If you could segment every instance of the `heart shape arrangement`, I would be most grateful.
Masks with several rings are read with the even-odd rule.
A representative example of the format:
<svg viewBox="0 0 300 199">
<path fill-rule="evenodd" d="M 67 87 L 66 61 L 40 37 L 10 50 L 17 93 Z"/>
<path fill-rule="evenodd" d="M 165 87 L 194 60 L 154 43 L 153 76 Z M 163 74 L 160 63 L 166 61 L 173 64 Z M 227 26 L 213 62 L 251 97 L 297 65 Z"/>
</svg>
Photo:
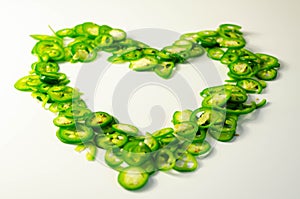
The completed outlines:
<svg viewBox="0 0 300 199">
<path fill-rule="evenodd" d="M 97 150 L 106 150 L 104 159 L 107 165 L 119 172 L 118 181 L 123 188 L 130 190 L 140 189 L 147 183 L 149 176 L 158 171 L 168 171 L 172 169 L 181 172 L 190 172 L 196 170 L 198 166 L 199 157 L 205 157 L 211 149 L 208 137 L 224 142 L 232 141 L 235 136 L 239 116 L 250 113 L 266 104 L 265 98 L 259 102 L 249 100 L 249 94 L 254 93 L 260 94 L 266 86 L 266 81 L 275 79 L 280 65 L 277 58 L 266 54 L 254 53 L 244 48 L 246 43 L 240 26 L 232 24 L 221 24 L 217 30 L 207 30 L 184 34 L 171 45 L 160 50 L 150 47 L 142 42 L 128 38 L 125 31 L 105 25 L 100 25 L 90 22 L 77 25 L 73 28 L 66 28 L 55 32 L 51 29 L 54 35 L 31 35 L 37 42 L 31 52 L 38 57 L 38 61 L 32 64 L 30 74 L 18 80 L 15 84 L 15 89 L 32 92 L 32 96 L 42 102 L 44 108 L 57 114 L 53 122 L 58 128 L 56 135 L 61 142 L 68 144 L 76 145 L 75 151 L 82 151 L 87 150 L 86 157 L 89 161 L 95 161 Z M 228 67 L 228 79 L 224 85 L 209 87 L 199 93 L 203 98 L 201 107 L 194 110 L 186 110 L 176 111 L 173 115 L 173 127 L 166 127 L 152 133 L 140 134 L 139 129 L 133 125 L 120 123 L 117 118 L 106 112 L 92 112 L 81 98 L 82 93 L 76 88 L 68 86 L 69 81 L 66 74 L 59 72 L 59 63 L 68 62 L 72 63 L 81 62 L 90 62 L 96 59 L 100 50 L 112 54 L 107 60 L 115 64 L 129 62 L 129 68 L 135 71 L 151 71 L 165 79 L 171 78 L 177 63 L 184 63 L 188 60 L 202 55 L 206 52 L 211 59 L 219 61 Z"/>
</svg>

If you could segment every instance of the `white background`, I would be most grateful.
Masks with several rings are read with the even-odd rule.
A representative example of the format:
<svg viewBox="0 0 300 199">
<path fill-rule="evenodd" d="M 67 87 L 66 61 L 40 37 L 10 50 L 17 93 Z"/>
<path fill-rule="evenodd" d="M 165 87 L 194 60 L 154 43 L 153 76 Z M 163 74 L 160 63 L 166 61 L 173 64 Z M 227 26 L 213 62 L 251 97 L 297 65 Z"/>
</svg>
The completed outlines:
<svg viewBox="0 0 300 199">
<path fill-rule="evenodd" d="M 218 1 L 186 0 L 182 1 L 172 0 L 153 0 L 149 1 L 133 0 L 55 1 L 19 1 L 11 0 L 2 3 L 0 10 L 1 20 L 1 62 L 0 85 L 1 90 L 0 163 L 0 199 L 41 199 L 117 198 L 203 198 L 208 199 L 261 198 L 265 199 L 286 198 L 292 199 L 299 198 L 300 161 L 299 144 L 300 139 L 299 126 L 299 77 L 300 73 L 299 60 L 300 6 L 297 0 L 276 1 L 272 0 L 258 0 L 246 1 L 236 0 Z M 243 125 L 243 134 L 232 143 L 217 143 L 214 153 L 200 163 L 200 168 L 194 173 L 177 175 L 162 173 L 154 176 L 145 188 L 137 192 L 129 192 L 121 188 L 117 182 L 117 173 L 97 162 L 92 163 L 85 160 L 84 155 L 74 152 L 73 147 L 61 144 L 55 136 L 55 128 L 52 124 L 53 114 L 42 109 L 40 105 L 26 93 L 19 92 L 12 87 L 15 81 L 28 73 L 31 63 L 36 59 L 29 53 L 34 43 L 28 34 L 49 34 L 48 23 L 56 29 L 73 26 L 86 21 L 92 21 L 99 24 L 106 24 L 126 30 L 142 28 L 164 28 L 182 33 L 216 28 L 221 23 L 230 22 L 242 25 L 248 44 L 248 48 L 256 52 L 263 52 L 271 54 L 279 58 L 282 65 L 277 80 L 269 84 L 263 95 L 271 102 Z M 75 67 L 64 71 L 74 79 L 79 69 Z"/>
</svg>

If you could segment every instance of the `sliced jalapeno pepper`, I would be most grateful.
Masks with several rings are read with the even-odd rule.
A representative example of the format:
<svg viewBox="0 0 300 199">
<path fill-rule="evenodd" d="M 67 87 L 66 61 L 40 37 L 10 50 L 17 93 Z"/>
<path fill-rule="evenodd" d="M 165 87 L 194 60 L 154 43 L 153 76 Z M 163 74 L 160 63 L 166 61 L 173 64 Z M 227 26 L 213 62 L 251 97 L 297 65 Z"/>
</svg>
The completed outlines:
<svg viewBox="0 0 300 199">
<path fill-rule="evenodd" d="M 149 56 L 145 56 L 137 60 L 131 61 L 129 68 L 136 71 L 144 71 L 152 69 L 158 64 L 158 60 L 156 58 Z"/>
<path fill-rule="evenodd" d="M 141 188 L 147 183 L 149 176 L 149 175 L 145 170 L 139 167 L 130 166 L 121 171 L 120 172 L 118 176 L 118 181 L 120 185 L 126 189 L 131 190 L 136 190 Z"/>
<path fill-rule="evenodd" d="M 59 127 L 67 127 L 74 126 L 75 124 L 75 123 L 74 119 L 65 117 L 66 116 L 57 116 L 53 121 L 54 124 Z"/>
<path fill-rule="evenodd" d="M 197 131 L 198 131 L 198 127 L 197 123 L 190 121 L 185 121 L 187 122 L 182 122 L 174 125 L 174 134 L 178 139 L 182 138 L 186 141 L 191 141 L 193 140 L 195 136 Z"/>
<path fill-rule="evenodd" d="M 174 62 L 166 61 L 165 62 L 161 62 L 157 65 L 155 66 L 154 71 L 157 75 L 163 78 L 167 79 L 172 75 L 173 69 L 175 65 Z"/>
<path fill-rule="evenodd" d="M 154 159 L 151 157 L 141 165 L 139 166 L 142 168 L 150 175 L 154 174 L 158 169 L 156 167 Z"/>
<path fill-rule="evenodd" d="M 123 133 L 129 135 L 137 135 L 139 131 L 137 127 L 133 126 L 134 125 L 125 124 L 117 123 L 119 124 L 114 124 L 112 125 L 112 129 L 116 130 L 115 131 Z"/>
<path fill-rule="evenodd" d="M 18 80 L 14 85 L 15 88 L 21 91 L 29 91 L 38 90 L 35 88 L 42 84 L 42 82 L 40 80 L 40 76 L 36 75 L 29 75 L 24 77 L 23 77 Z"/>
<path fill-rule="evenodd" d="M 82 28 L 85 33 L 87 33 L 88 37 L 93 39 L 94 38 L 98 36 L 99 34 L 99 32 L 100 26 L 94 23 L 91 22 L 87 22 L 82 24 Z"/>
<path fill-rule="evenodd" d="M 59 129 L 56 134 L 59 140 L 65 143 L 70 144 L 77 144 L 84 143 L 89 141 L 93 138 L 94 134 L 93 130 L 90 128 L 83 125 L 76 125 L 76 127 L 64 128 L 59 128 Z"/>
<path fill-rule="evenodd" d="M 37 75 L 41 74 L 45 72 L 57 72 L 59 71 L 59 67 L 57 63 L 53 62 L 38 62 L 34 65 L 36 66 L 34 68 Z"/>
<path fill-rule="evenodd" d="M 274 80 L 277 76 L 277 70 L 273 68 L 269 69 L 261 70 L 258 72 L 257 71 L 256 77 L 260 79 L 260 80 L 271 81 L 269 80 Z"/>
<path fill-rule="evenodd" d="M 73 87 L 65 86 L 53 86 L 47 92 L 51 99 L 52 100 L 56 102 L 64 102 L 77 99 L 80 97 L 80 93 L 75 89 L 71 88 Z"/>
<path fill-rule="evenodd" d="M 166 171 L 170 170 L 174 167 L 176 160 L 174 154 L 169 150 L 165 148 L 163 148 L 155 153 L 155 155 L 154 159 L 156 166 L 159 170 Z"/>
<path fill-rule="evenodd" d="M 66 29 L 62 29 L 58 31 L 55 33 L 58 37 L 62 38 L 67 37 L 74 38 L 76 34 L 77 33 L 73 30 L 75 29 L 69 28 L 64 28 Z"/>
<path fill-rule="evenodd" d="M 86 125 L 90 126 L 91 127 L 102 127 L 100 128 L 107 126 L 111 121 L 112 123 L 112 116 L 109 114 L 105 112 L 96 112 L 94 113 L 93 113 L 88 117 L 86 121 Z"/>
<path fill-rule="evenodd" d="M 210 146 L 209 142 L 205 141 L 203 142 L 198 142 L 190 144 L 187 150 L 187 152 L 188 152 L 193 155 L 196 156 L 202 155 L 209 152 L 211 148 L 211 144 Z"/>
<path fill-rule="evenodd" d="M 150 134 L 151 133 L 146 133 L 145 140 L 144 138 L 144 143 L 152 150 L 150 151 L 155 151 L 159 148 L 159 144 L 155 137 Z"/>
<path fill-rule="evenodd" d="M 239 56 L 231 51 L 230 50 L 232 49 L 228 49 L 223 55 L 220 60 L 222 64 L 224 64 L 228 65 L 238 60 L 239 58 Z"/>
<path fill-rule="evenodd" d="M 237 85 L 243 88 L 246 92 L 251 93 L 261 93 L 263 89 L 260 83 L 257 81 L 253 79 L 246 79 L 242 80 L 239 80 L 237 83 Z"/>
<path fill-rule="evenodd" d="M 202 36 L 199 38 L 201 46 L 205 48 L 207 47 L 208 48 L 219 47 L 219 45 L 217 41 L 217 37 L 215 36 Z"/>
<path fill-rule="evenodd" d="M 62 82 L 67 79 L 67 77 L 64 73 L 52 72 L 42 72 L 40 78 L 43 83 L 52 84 L 50 85 L 58 84 Z"/>
<path fill-rule="evenodd" d="M 244 47 L 246 43 L 244 39 L 240 39 L 228 38 L 219 38 L 217 41 L 221 47 L 227 48 L 231 48 L 238 49 Z"/>
<path fill-rule="evenodd" d="M 194 156 L 187 152 L 185 152 L 177 159 L 175 164 L 173 168 L 175 170 L 182 172 L 190 172 L 196 170 L 198 166 L 198 163 Z"/>
<path fill-rule="evenodd" d="M 187 34 L 182 34 L 180 37 L 180 39 L 188 40 L 194 42 L 192 43 L 197 43 L 199 41 L 199 37 L 198 33 L 185 33 Z"/>
<path fill-rule="evenodd" d="M 120 29 L 112 29 L 107 33 L 110 34 L 112 36 L 114 41 L 121 41 L 125 39 L 126 39 L 127 33 Z"/>
<path fill-rule="evenodd" d="M 157 49 L 153 48 L 143 48 L 142 50 L 142 54 L 152 56 L 156 56 L 159 51 Z"/>
<path fill-rule="evenodd" d="M 107 165 L 113 168 L 115 168 L 119 166 L 124 162 L 122 158 L 122 155 L 119 148 L 117 147 L 111 147 L 113 148 L 108 148 L 105 154 L 105 161 Z"/>
<path fill-rule="evenodd" d="M 83 62 L 88 62 L 92 61 L 96 58 L 97 54 L 97 52 L 89 45 L 83 42 L 79 42 L 74 44 L 71 46 L 71 49 L 73 56 L 71 61 L 74 62 L 78 61 Z"/>
<path fill-rule="evenodd" d="M 222 109 L 222 108 L 219 110 L 225 110 L 227 113 L 232 114 L 240 115 L 243 114 L 247 114 L 255 110 L 256 108 L 256 104 L 255 102 L 251 102 L 251 104 L 235 104 L 227 103 L 226 109 Z"/>
<path fill-rule="evenodd" d="M 68 117 L 69 118 L 73 118 L 79 120 L 85 119 L 90 115 L 91 111 L 88 109 L 84 107 L 79 107 L 73 106 L 69 108 L 64 112 L 64 116 Z"/>
<path fill-rule="evenodd" d="M 127 143 L 126 144 L 123 148 L 123 156 L 122 156 L 124 160 L 128 165 L 135 166 L 141 165 L 143 163 L 147 160 L 149 159 L 151 150 L 144 142 L 140 141 L 131 141 Z"/>
<path fill-rule="evenodd" d="M 87 34 L 84 30 L 83 28 L 83 24 L 78 24 L 80 25 L 76 25 L 74 28 L 76 35 L 77 36 L 85 36 L 86 38 Z"/>
<path fill-rule="evenodd" d="M 185 51 L 190 50 L 191 50 L 193 46 L 193 42 L 189 41 L 190 40 L 181 39 L 176 41 L 171 45 L 185 48 Z"/>
<path fill-rule="evenodd" d="M 201 46 L 202 45 L 197 45 L 199 44 L 195 45 L 194 46 L 189 52 L 189 57 L 197 57 L 203 55 L 205 51 Z"/>
<path fill-rule="evenodd" d="M 203 107 L 202 107 L 193 111 L 190 120 L 197 123 L 200 129 L 201 128 L 208 128 L 216 122 L 220 121 L 220 120 L 222 121 L 224 117 L 224 113 L 213 108 Z"/>
<path fill-rule="evenodd" d="M 121 147 L 127 143 L 128 139 L 128 138 L 125 134 L 117 132 L 115 132 L 113 133 L 108 135 L 98 134 L 95 138 L 95 142 L 98 147 L 106 149 L 116 146 L 119 147 Z"/>
<path fill-rule="evenodd" d="M 234 24 L 221 24 L 219 27 L 220 31 L 225 32 L 234 32 L 238 34 L 242 34 L 241 30 L 240 32 L 241 26 Z"/>
<path fill-rule="evenodd" d="M 230 72 L 234 74 L 235 75 L 247 75 L 251 73 L 252 71 L 251 67 L 247 62 L 241 61 L 237 61 L 235 62 L 234 62 L 230 64 L 229 65 Z"/>
<path fill-rule="evenodd" d="M 262 69 L 266 69 L 275 68 L 280 66 L 279 63 L 278 59 L 275 57 L 270 55 L 259 53 L 257 53 L 256 56 L 257 56 L 262 60 L 261 67 Z"/>
<path fill-rule="evenodd" d="M 207 53 L 208 57 L 210 57 L 212 59 L 216 60 L 220 60 L 224 54 L 224 51 L 220 48 L 214 47 L 216 48 L 212 48 L 207 51 L 208 55 Z"/>
<path fill-rule="evenodd" d="M 113 37 L 110 35 L 106 34 L 103 34 L 99 35 L 99 36 L 95 38 L 94 42 L 95 42 L 97 48 L 103 48 L 111 46 L 113 43 Z"/>
<path fill-rule="evenodd" d="M 172 123 L 175 124 L 177 124 L 183 122 L 190 121 L 190 116 L 191 118 L 192 111 L 188 109 L 181 111 L 176 111 L 173 115 Z"/>
<path fill-rule="evenodd" d="M 224 132 L 213 129 L 209 129 L 208 131 L 211 136 L 217 140 L 223 142 L 227 142 L 233 139 L 233 138 L 235 134 L 235 130 L 233 131 L 228 131 Z"/>
<path fill-rule="evenodd" d="M 214 130 L 211 132 L 220 132 L 220 139 L 224 139 L 222 140 L 224 141 L 228 140 L 228 141 L 233 138 L 233 132 L 235 132 L 237 124 L 238 116 L 233 114 L 227 114 L 225 119 L 224 122 L 222 122 L 212 125 L 210 129 Z M 225 139 L 226 137 L 226 140 Z"/>
<path fill-rule="evenodd" d="M 168 128 L 164 128 L 156 131 L 152 134 L 156 139 L 160 139 L 172 134 L 174 132 L 173 128 L 167 127 Z"/>
<path fill-rule="evenodd" d="M 122 58 L 127 61 L 137 60 L 141 58 L 143 54 L 141 51 L 136 49 L 137 50 L 134 50 L 127 52 L 123 54 L 122 53 Z"/>
<path fill-rule="evenodd" d="M 198 142 L 202 143 L 206 137 L 206 133 L 207 129 L 202 128 L 198 128 L 198 130 L 192 142 L 193 143 L 198 143 Z"/>
<path fill-rule="evenodd" d="M 103 34 L 108 34 L 111 29 L 112 31 L 112 27 L 111 27 L 107 25 L 101 25 L 99 29 L 99 33 L 100 35 Z"/>
<path fill-rule="evenodd" d="M 225 105 L 230 98 L 231 96 L 231 92 L 228 90 L 224 90 L 224 92 L 215 93 L 204 98 L 202 102 L 202 106 L 204 107 L 217 106 L 221 106 Z"/>
</svg>

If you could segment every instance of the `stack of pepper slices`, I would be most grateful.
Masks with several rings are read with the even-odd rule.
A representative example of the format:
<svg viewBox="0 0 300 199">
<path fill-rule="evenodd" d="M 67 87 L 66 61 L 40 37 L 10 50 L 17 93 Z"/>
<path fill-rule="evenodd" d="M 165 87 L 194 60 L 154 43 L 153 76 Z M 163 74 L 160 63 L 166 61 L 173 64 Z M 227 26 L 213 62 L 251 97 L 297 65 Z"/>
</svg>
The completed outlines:
<svg viewBox="0 0 300 199">
<path fill-rule="evenodd" d="M 206 155 L 212 148 L 206 138 L 210 136 L 218 141 L 227 142 L 233 139 L 236 134 L 237 121 L 240 115 L 248 114 L 265 105 L 265 99 L 258 103 L 251 101 L 248 94 L 253 93 L 261 93 L 266 86 L 266 81 L 275 79 L 280 65 L 277 58 L 266 54 L 254 53 L 244 48 L 246 43 L 240 26 L 232 24 L 221 24 L 217 30 L 208 30 L 184 34 L 170 46 L 165 47 L 160 50 L 152 48 L 141 42 L 128 38 L 123 30 L 89 22 L 54 32 L 54 35 L 31 35 L 37 42 L 31 52 L 38 57 L 38 61 L 32 64 L 30 74 L 18 80 L 15 84 L 15 89 L 32 92 L 32 96 L 42 102 L 42 107 L 58 115 L 53 121 L 58 128 L 56 135 L 61 142 L 76 145 L 75 151 L 87 150 L 86 156 L 89 161 L 95 160 L 97 150 L 106 150 L 105 159 L 106 164 L 119 172 L 118 181 L 125 189 L 134 190 L 141 188 L 147 183 L 149 176 L 158 171 L 168 171 L 172 169 L 182 172 L 192 172 L 198 167 L 197 157 Z M 115 64 L 129 62 L 129 68 L 136 71 L 153 71 L 159 76 L 166 79 L 171 77 L 177 63 L 185 63 L 188 59 L 200 56 L 206 52 L 211 59 L 218 60 L 229 68 L 227 84 L 204 89 L 200 94 L 203 98 L 202 106 L 194 110 L 176 111 L 173 116 L 173 128 L 167 127 L 144 135 L 133 125 L 120 123 L 115 117 L 105 112 L 92 112 L 81 98 L 82 93 L 75 88 L 68 86 L 69 81 L 66 74 L 59 72 L 59 63 L 68 62 L 72 63 L 83 62 L 90 62 L 96 59 L 99 51 L 113 53 L 107 60 Z"/>
</svg>

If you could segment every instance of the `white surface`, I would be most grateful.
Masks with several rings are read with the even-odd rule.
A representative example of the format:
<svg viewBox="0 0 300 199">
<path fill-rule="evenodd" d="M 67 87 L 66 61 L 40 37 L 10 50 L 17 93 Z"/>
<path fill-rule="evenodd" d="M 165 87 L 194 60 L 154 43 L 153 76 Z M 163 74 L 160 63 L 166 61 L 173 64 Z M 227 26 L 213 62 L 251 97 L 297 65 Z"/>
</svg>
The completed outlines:
<svg viewBox="0 0 300 199">
<path fill-rule="evenodd" d="M 1 71 L 0 76 L 1 94 L 0 159 L 0 199 L 39 199 L 120 198 L 181 198 L 196 197 L 208 199 L 224 198 L 261 198 L 266 199 L 299 198 L 300 159 L 299 140 L 299 77 L 300 73 L 299 62 L 299 27 L 300 13 L 298 0 L 275 1 L 269 0 L 255 0 L 246 2 L 238 0 L 216 1 L 189 0 L 181 1 L 168 0 L 160 1 L 118 0 L 96 1 L 19 1 L 11 0 L 1 4 Z M 153 177 L 145 189 L 137 192 L 129 192 L 121 188 L 116 181 L 117 173 L 97 162 L 93 163 L 86 161 L 83 154 L 77 154 L 72 147 L 60 143 L 55 136 L 55 128 L 52 124 L 53 114 L 44 110 L 29 94 L 16 91 L 12 86 L 17 79 L 27 74 L 31 64 L 35 59 L 30 53 L 34 41 L 27 35 L 37 33 L 49 33 L 47 25 L 52 25 L 54 29 L 69 27 L 85 21 L 93 21 L 99 24 L 107 24 L 127 30 L 142 28 L 162 28 L 177 31 L 181 33 L 207 29 L 215 29 L 220 23 L 231 22 L 242 25 L 250 49 L 256 52 L 265 52 L 278 57 L 282 64 L 278 79 L 270 83 L 264 95 L 271 103 L 257 113 L 248 121 L 244 123 L 241 136 L 233 143 L 216 145 L 216 149 L 212 155 L 202 161 L 199 170 L 190 174 L 172 175 L 161 172 Z M 64 70 L 75 80 L 78 68 Z"/>
</svg>

